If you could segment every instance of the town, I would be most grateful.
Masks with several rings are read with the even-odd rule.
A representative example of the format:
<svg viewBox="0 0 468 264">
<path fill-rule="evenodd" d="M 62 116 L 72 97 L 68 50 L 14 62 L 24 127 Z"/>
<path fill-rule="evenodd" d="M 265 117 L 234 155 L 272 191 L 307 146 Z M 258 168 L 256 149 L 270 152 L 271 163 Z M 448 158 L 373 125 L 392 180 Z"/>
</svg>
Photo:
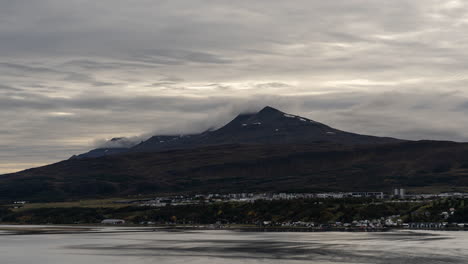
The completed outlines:
<svg viewBox="0 0 468 264">
<path fill-rule="evenodd" d="M 88 204 L 84 201 L 63 203 L 37 203 L 19 200 L 3 206 L 5 212 L 0 217 L 0 221 L 8 223 L 46 224 L 90 224 L 94 223 L 109 224 L 122 224 L 193 228 L 237 228 L 241 226 L 250 230 L 264 229 L 276 231 L 325 231 L 329 230 L 344 231 L 382 231 L 395 228 L 410 229 L 463 230 L 468 227 L 468 222 L 465 204 L 468 193 L 457 192 L 434 194 L 421 194 L 409 193 L 403 188 L 396 188 L 388 192 L 340 192 L 306 193 L 222 193 L 144 197 L 137 196 L 124 199 L 98 200 Z"/>
<path fill-rule="evenodd" d="M 314 193 L 240 193 L 218 194 L 214 193 L 210 194 L 162 196 L 152 198 L 138 199 L 131 199 L 114 201 L 114 203 L 129 204 L 135 204 L 140 206 L 159 207 L 163 207 L 169 205 L 173 206 L 188 205 L 203 203 L 234 202 L 253 202 L 261 200 L 267 201 L 282 200 L 311 199 L 337 199 L 360 198 L 373 198 L 388 202 L 412 202 L 425 201 L 433 199 L 446 198 L 468 198 L 468 193 L 454 192 L 450 193 L 430 194 L 407 194 L 405 189 L 401 188 L 397 188 L 388 193 L 380 192 L 336 192 Z M 24 201 L 20 201 L 19 203 L 24 203 Z"/>
</svg>

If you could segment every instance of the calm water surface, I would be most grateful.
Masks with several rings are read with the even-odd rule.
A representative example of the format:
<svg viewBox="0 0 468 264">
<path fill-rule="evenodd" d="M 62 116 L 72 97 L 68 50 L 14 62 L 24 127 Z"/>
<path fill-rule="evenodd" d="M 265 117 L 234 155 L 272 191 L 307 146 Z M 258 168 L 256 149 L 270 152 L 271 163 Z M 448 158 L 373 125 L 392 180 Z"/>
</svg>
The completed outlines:
<svg viewBox="0 0 468 264">
<path fill-rule="evenodd" d="M 79 264 L 113 264 L 126 263 L 136 264 L 151 263 L 165 264 L 180 263 L 201 263 L 205 264 L 224 263 L 284 263 L 288 264 L 311 263 L 410 263 L 414 264 L 447 263 L 468 263 L 468 232 L 418 232 L 356 233 L 258 233 L 223 231 L 160 231 L 154 232 L 148 229 L 107 227 L 100 227 L 88 232 L 79 231 L 61 232 L 54 234 L 18 234 L 8 231 L 0 231 L 0 264 L 52 264 L 56 263 Z M 28 227 L 33 229 L 38 227 Z"/>
</svg>

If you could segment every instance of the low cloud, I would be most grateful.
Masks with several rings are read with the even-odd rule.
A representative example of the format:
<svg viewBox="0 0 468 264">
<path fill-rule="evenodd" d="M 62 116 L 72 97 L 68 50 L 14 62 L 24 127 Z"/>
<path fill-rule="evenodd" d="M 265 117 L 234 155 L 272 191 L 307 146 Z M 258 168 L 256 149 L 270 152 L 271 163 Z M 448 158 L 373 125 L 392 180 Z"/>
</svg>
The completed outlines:
<svg viewBox="0 0 468 264">
<path fill-rule="evenodd" d="M 93 146 L 96 148 L 130 148 L 134 146 L 147 139 L 149 138 L 145 136 L 133 136 L 131 137 L 120 137 L 109 139 L 98 139 L 94 141 Z"/>
</svg>

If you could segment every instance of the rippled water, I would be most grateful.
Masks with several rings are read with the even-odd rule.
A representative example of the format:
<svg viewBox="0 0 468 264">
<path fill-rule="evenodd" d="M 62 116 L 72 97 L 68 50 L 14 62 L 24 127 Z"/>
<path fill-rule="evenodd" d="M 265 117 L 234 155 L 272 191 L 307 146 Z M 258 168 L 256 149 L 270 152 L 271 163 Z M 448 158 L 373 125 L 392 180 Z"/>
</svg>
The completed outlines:
<svg viewBox="0 0 468 264">
<path fill-rule="evenodd" d="M 74 230 L 67 232 L 60 231 L 55 234 L 16 234 L 4 231 L 0 231 L 0 264 L 41 264 L 68 263 L 72 264 L 127 263 L 137 264 L 148 263 L 168 264 L 177 263 L 202 263 L 206 264 L 219 263 L 377 263 L 425 263 L 468 263 L 468 232 L 411 232 L 407 231 L 380 233 L 258 233 L 223 231 L 153 231 L 149 229 L 135 229 L 106 227 L 85 232 Z"/>
</svg>

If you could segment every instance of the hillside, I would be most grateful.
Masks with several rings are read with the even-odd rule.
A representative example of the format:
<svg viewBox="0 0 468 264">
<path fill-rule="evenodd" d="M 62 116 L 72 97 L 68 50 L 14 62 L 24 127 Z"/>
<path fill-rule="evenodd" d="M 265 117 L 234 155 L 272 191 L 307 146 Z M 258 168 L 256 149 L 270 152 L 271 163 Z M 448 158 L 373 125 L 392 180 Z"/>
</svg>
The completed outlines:
<svg viewBox="0 0 468 264">
<path fill-rule="evenodd" d="M 410 190 L 429 191 L 433 190 L 444 191 L 468 188 L 468 144 L 430 141 L 419 141 L 379 145 L 345 146 L 333 143 L 299 144 L 234 144 L 150 153 L 131 153 L 95 158 L 73 159 L 46 166 L 17 173 L 0 176 L 0 200 L 16 199 L 37 200 L 62 200 L 89 197 L 120 196 L 130 194 L 174 193 L 225 192 L 289 191 L 300 192 L 329 191 L 386 191 L 395 186 L 404 186 Z"/>
</svg>

